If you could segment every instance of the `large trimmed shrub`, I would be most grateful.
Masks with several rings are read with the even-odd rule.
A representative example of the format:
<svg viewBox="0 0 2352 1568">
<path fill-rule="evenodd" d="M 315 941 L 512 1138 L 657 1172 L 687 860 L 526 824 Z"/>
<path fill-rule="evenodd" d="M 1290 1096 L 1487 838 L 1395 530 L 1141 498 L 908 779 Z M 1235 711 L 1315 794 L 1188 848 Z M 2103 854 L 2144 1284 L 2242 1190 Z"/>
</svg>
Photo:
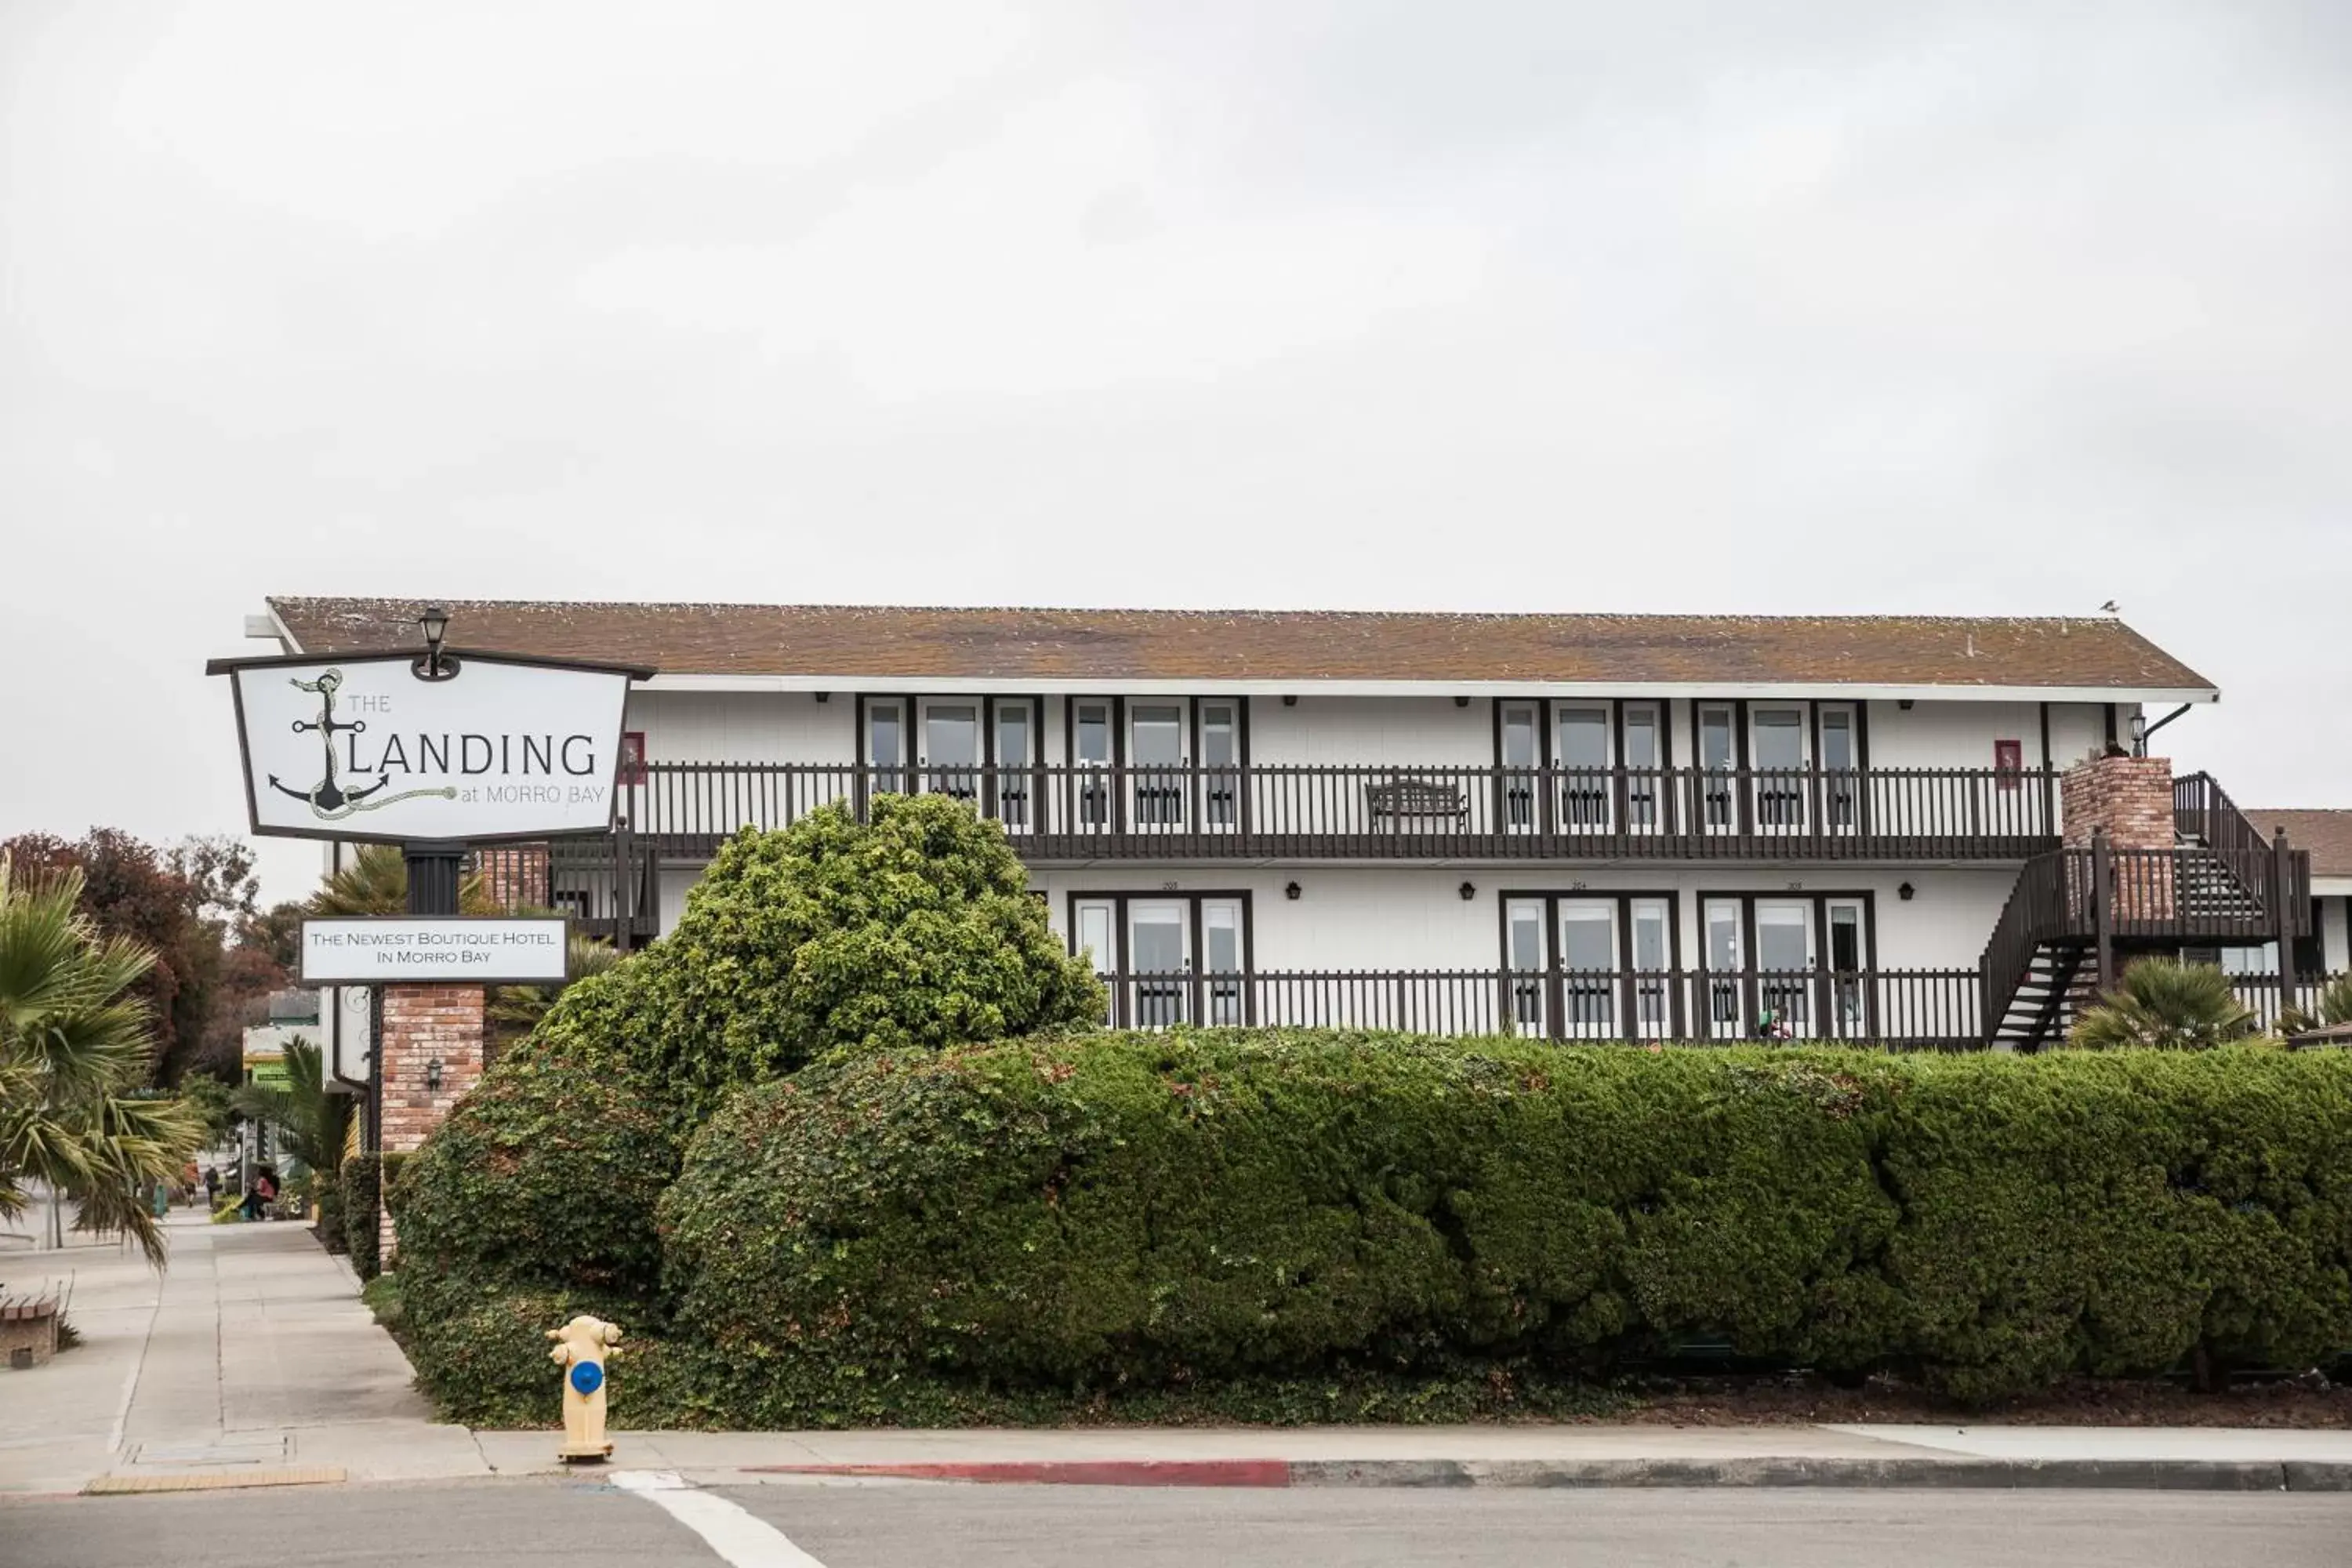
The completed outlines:
<svg viewBox="0 0 2352 1568">
<path fill-rule="evenodd" d="M 690 894 L 678 927 L 646 955 L 645 994 L 655 1004 L 630 1051 L 700 1121 L 739 1086 L 785 1074 L 836 1048 L 873 1050 L 982 1042 L 1101 1018 L 1102 993 L 1088 963 L 1066 952 L 1000 828 L 947 797 L 879 795 L 863 824 L 839 806 L 815 812 L 781 833 L 743 833 L 729 842 Z"/>
<path fill-rule="evenodd" d="M 821 1419 L 827 1387 L 1153 1388 L 1374 1368 L 1412 1374 L 1480 1356 L 1551 1368 L 1610 1366 L 1684 1335 L 1723 1336 L 1739 1352 L 1843 1370 L 1893 1366 L 1971 1401 L 2031 1390 L 2066 1373 L 2157 1373 L 2199 1352 L 2218 1364 L 2305 1364 L 2351 1347 L 2352 1058 L 2260 1050 L 1918 1058 L 1829 1051 L 1643 1051 L 1265 1033 L 1079 1038 L 842 1062 L 747 1091 L 696 1138 L 662 1210 L 677 1333 L 730 1369 L 737 1410 Z"/>
<path fill-rule="evenodd" d="M 601 1291 L 658 1313 L 655 1202 L 674 1177 L 683 1140 L 735 1089 L 791 1071 L 823 1055 L 989 1040 L 1101 1017 L 1102 994 L 1087 963 L 1065 952 L 1000 828 L 946 798 L 879 796 L 862 823 L 839 807 L 815 812 L 783 832 L 738 834 L 691 891 L 678 926 L 656 944 L 565 989 L 530 1037 L 498 1060 L 395 1183 L 386 1156 L 383 1199 L 397 1223 L 404 1308 L 421 1336 L 437 1313 L 483 1289 Z"/>
<path fill-rule="evenodd" d="M 588 1071 L 569 1052 L 527 1042 L 484 1079 L 402 1170 L 397 1220 L 404 1297 L 412 1276 L 430 1272 L 541 1289 L 579 1289 L 635 1296 L 651 1290 L 658 1277 L 659 1245 L 652 1226 L 655 1205 L 675 1173 L 678 1150 L 659 1107 L 629 1077 Z"/>
</svg>

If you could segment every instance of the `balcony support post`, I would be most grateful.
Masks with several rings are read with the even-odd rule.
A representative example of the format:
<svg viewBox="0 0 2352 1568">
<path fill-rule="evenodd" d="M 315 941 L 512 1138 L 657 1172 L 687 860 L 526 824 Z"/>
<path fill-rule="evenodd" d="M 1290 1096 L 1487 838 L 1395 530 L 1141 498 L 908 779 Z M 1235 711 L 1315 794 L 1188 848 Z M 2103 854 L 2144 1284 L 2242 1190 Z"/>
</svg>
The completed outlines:
<svg viewBox="0 0 2352 1568">
<path fill-rule="evenodd" d="M 2295 921 L 2294 864 L 2286 830 L 2283 826 L 2275 830 L 2272 847 L 2271 895 L 2273 926 L 2276 932 L 2277 949 L 2276 967 L 2280 981 L 2281 1007 L 2288 1005 L 2293 999 L 2294 973 L 2293 953 Z"/>
<path fill-rule="evenodd" d="M 2115 960 L 2114 870 L 2107 833 L 2104 827 L 2094 828 L 2091 838 L 2091 893 L 2095 950 L 2095 969 L 2098 989 L 2103 994 L 2112 990 L 2116 981 Z"/>
</svg>

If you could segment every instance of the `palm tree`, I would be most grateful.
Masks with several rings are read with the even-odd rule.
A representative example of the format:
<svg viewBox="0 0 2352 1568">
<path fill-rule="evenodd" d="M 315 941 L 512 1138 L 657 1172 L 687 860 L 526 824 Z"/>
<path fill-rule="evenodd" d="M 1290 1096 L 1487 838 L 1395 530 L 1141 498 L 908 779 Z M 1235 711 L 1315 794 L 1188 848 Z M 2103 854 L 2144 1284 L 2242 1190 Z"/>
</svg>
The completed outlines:
<svg viewBox="0 0 2352 1568">
<path fill-rule="evenodd" d="M 485 1015 L 491 1035 L 500 1044 L 523 1037 L 533 1029 L 566 987 L 590 976 L 606 972 L 621 963 L 625 957 L 608 943 L 575 932 L 568 938 L 568 978 L 560 985 L 509 985 L 493 988 L 488 997 Z"/>
<path fill-rule="evenodd" d="M 2215 965 L 2182 963 L 2169 959 L 2146 958 L 2130 964 L 2116 987 L 2081 1015 L 2067 1037 L 2068 1045 L 2086 1048 L 2147 1047 L 2181 1049 L 2207 1048 L 2247 1037 L 2255 1031 L 2257 1018 L 2236 996 L 2230 977 Z"/>
<path fill-rule="evenodd" d="M 2322 1026 L 2352 1024 L 2352 973 L 2336 976 L 2323 987 L 2312 1010 L 2292 1005 L 2282 1012 L 2277 1024 L 2277 1032 L 2283 1035 L 2294 1035 Z"/>
<path fill-rule="evenodd" d="M 298 1038 L 288 1042 L 283 1054 L 288 1083 L 283 1089 L 253 1081 L 238 1088 L 231 1097 L 232 1106 L 247 1119 L 275 1127 L 280 1134 L 278 1145 L 300 1170 L 331 1176 L 341 1169 L 351 1100 L 327 1090 L 321 1051 L 315 1044 Z"/>
<path fill-rule="evenodd" d="M 399 847 L 390 845 L 362 846 L 352 862 L 331 875 L 309 901 L 308 913 L 319 916 L 403 915 L 408 910 L 406 862 Z M 466 876 L 460 887 L 460 909 L 467 913 L 502 913 L 489 897 L 484 879 L 478 873 Z"/>
<path fill-rule="evenodd" d="M 0 856 L 0 1214 L 21 1215 L 26 1205 L 25 1182 L 37 1180 L 77 1203 L 76 1229 L 121 1232 L 137 1238 L 151 1263 L 162 1268 L 166 1255 L 160 1226 L 139 1196 L 142 1189 L 174 1179 L 202 1140 L 201 1119 L 179 1100 L 139 1098 L 151 1075 L 155 1047 L 143 1002 L 126 994 L 154 962 L 154 953 L 127 938 L 103 936 L 78 912 L 83 879 L 78 868 L 40 882 L 16 883 L 7 858 Z M 49 1241 L 62 1246 L 63 1237 L 53 1196 Z"/>
</svg>

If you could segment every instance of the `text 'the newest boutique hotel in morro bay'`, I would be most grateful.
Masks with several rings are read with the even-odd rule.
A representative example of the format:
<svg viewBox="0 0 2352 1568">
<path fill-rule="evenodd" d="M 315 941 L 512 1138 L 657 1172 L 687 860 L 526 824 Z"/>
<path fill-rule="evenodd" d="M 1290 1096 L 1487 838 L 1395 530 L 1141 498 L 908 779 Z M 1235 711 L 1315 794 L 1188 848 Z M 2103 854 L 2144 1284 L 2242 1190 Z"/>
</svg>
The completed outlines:
<svg viewBox="0 0 2352 1568">
<path fill-rule="evenodd" d="M 2056 1037 L 2097 978 L 2141 952 L 2185 952 L 2224 963 L 2266 1016 L 2347 964 L 2345 893 L 2289 833 L 2268 832 L 2209 775 L 2173 776 L 2157 726 L 2219 695 L 2212 683 L 2117 620 L 1125 611 L 490 602 L 449 605 L 451 646 L 654 668 L 630 695 L 610 835 L 478 850 L 487 883 L 509 903 L 553 906 L 625 948 L 658 938 L 724 837 L 894 791 L 946 794 L 1003 826 L 1056 930 L 1108 979 L 1111 1024 L 1320 1024 L 1580 1039 L 1843 1038 L 1927 1047 L 2034 1046 Z M 417 645 L 414 602 L 287 597 L 247 624 L 289 652 L 322 656 Z"/>
</svg>

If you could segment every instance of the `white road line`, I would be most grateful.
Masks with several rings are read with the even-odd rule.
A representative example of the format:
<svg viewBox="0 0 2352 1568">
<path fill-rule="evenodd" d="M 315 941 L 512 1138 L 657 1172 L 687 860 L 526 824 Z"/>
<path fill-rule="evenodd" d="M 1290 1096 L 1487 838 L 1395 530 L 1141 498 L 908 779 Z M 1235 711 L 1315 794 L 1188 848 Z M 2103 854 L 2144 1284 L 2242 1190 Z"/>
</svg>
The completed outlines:
<svg viewBox="0 0 2352 1568">
<path fill-rule="evenodd" d="M 819 1561 L 800 1549 L 781 1532 L 727 1499 L 694 1488 L 676 1472 L 619 1471 L 610 1477 L 614 1486 L 646 1499 L 694 1531 L 722 1560 L 733 1568 L 824 1568 Z"/>
</svg>

